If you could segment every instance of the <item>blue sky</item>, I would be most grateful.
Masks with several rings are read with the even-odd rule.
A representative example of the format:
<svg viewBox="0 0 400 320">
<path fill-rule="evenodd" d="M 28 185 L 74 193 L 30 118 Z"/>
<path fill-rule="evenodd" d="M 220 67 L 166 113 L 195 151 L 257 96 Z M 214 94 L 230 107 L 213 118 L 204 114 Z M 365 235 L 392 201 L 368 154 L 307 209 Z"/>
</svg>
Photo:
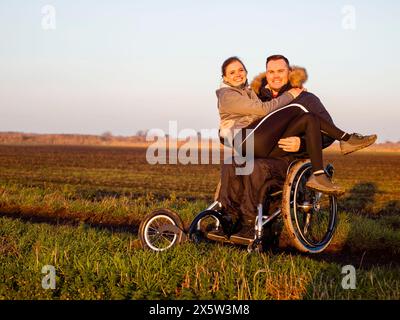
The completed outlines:
<svg viewBox="0 0 400 320">
<path fill-rule="evenodd" d="M 399 1 L 279 1 L 108 1 L 46 1 L 0 0 L 0 131 L 18 131 L 44 133 L 76 133 L 99 134 L 109 130 L 116 135 L 134 135 L 138 129 L 160 128 L 167 130 L 169 120 L 178 120 L 178 130 L 192 128 L 196 130 L 217 128 L 219 120 L 215 93 L 220 81 L 220 66 L 224 59 L 232 55 L 239 55 L 246 64 L 250 78 L 263 71 L 265 58 L 270 54 L 283 53 L 295 64 L 306 67 L 309 73 L 308 90 L 318 95 L 332 115 L 337 125 L 349 132 L 378 133 L 381 142 L 387 140 L 400 141 L 398 92 L 400 83 Z M 55 7 L 56 30 L 44 30 L 42 26 L 44 15 L 41 10 L 46 4 Z M 355 28 L 350 30 L 343 28 L 343 23 L 349 17 L 342 11 L 345 5 L 355 9 Z"/>
</svg>

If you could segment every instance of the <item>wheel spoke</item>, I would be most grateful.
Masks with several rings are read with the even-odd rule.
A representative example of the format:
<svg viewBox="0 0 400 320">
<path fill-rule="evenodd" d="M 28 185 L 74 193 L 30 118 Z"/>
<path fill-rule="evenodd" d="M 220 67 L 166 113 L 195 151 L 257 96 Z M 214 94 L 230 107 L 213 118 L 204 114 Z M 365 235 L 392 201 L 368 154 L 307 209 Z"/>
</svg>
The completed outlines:
<svg viewBox="0 0 400 320">
<path fill-rule="evenodd" d="M 306 213 L 308 214 L 305 214 L 305 221 L 303 231 L 304 235 L 307 235 L 309 226 L 310 226 L 310 224 L 312 216 L 310 213 Z"/>
<path fill-rule="evenodd" d="M 167 212 L 165 214 L 161 213 L 150 218 L 149 218 L 148 222 L 142 230 L 140 236 L 141 238 L 149 248 L 155 251 L 162 251 L 168 249 L 179 241 L 178 234 L 171 230 L 171 228 L 166 227 L 173 226 L 177 227 L 180 229 L 183 227 L 180 221 L 179 217 L 173 216 L 175 215 L 171 213 Z"/>
<path fill-rule="evenodd" d="M 151 234 L 157 234 L 158 233 L 158 229 L 151 227 L 148 228 L 148 233 Z"/>
<path fill-rule="evenodd" d="M 175 235 L 174 233 L 171 238 L 169 235 L 162 234 L 161 237 L 165 240 L 169 242 L 172 242 Z"/>
</svg>

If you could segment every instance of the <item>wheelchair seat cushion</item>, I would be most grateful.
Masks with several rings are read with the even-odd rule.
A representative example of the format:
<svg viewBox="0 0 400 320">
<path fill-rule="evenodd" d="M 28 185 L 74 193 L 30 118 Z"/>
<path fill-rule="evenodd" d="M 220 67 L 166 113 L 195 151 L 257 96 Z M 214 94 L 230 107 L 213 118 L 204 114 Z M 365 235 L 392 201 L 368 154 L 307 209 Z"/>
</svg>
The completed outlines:
<svg viewBox="0 0 400 320">
<path fill-rule="evenodd" d="M 237 164 L 222 164 L 221 169 L 221 185 L 219 193 L 218 200 L 221 203 L 225 213 L 236 219 L 247 221 L 254 221 L 257 214 L 257 208 L 258 204 L 263 202 L 265 194 L 281 190 L 285 180 L 288 166 L 290 162 L 290 158 L 272 158 L 268 159 L 255 159 L 254 164 L 254 169 L 250 175 L 236 175 Z"/>
</svg>

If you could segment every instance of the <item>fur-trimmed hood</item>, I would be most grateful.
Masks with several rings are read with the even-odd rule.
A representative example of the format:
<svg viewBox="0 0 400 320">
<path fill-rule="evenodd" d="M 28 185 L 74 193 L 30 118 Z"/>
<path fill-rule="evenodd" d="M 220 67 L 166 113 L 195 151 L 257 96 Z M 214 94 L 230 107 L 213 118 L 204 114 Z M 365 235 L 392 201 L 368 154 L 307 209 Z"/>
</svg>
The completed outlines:
<svg viewBox="0 0 400 320">
<path fill-rule="evenodd" d="M 292 66 L 289 75 L 289 79 L 290 87 L 293 88 L 301 88 L 306 81 L 307 81 L 308 77 L 306 69 L 298 66 Z M 260 93 L 261 89 L 267 85 L 266 77 L 266 73 L 262 72 L 253 79 L 250 85 L 250 86 L 258 96 Z"/>
</svg>

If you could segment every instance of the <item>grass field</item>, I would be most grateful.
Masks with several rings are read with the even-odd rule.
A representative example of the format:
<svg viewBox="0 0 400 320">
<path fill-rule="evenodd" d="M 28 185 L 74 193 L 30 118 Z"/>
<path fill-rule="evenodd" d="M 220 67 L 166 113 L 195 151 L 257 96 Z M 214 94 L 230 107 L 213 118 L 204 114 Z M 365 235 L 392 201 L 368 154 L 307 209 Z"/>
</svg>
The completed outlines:
<svg viewBox="0 0 400 320">
<path fill-rule="evenodd" d="M 219 165 L 150 165 L 146 162 L 144 149 L 111 147 L 33 146 L 4 146 L 0 147 L 0 299 L 400 299 L 400 153 L 358 153 L 344 157 L 334 153 L 326 153 L 325 160 L 335 165 L 335 179 L 350 191 L 339 201 L 339 225 L 331 246 L 323 254 L 313 255 L 299 254 L 285 247 L 275 248 L 264 254 L 249 254 L 244 248 L 211 244 L 196 245 L 188 243 L 159 254 L 137 248 L 137 227 L 145 214 L 157 208 L 167 207 L 178 212 L 186 224 L 211 201 L 219 175 Z M 349 264 L 356 268 L 356 289 L 342 289 L 342 267 Z M 54 265 L 56 272 L 56 289 L 42 289 L 43 265 Z"/>
</svg>

